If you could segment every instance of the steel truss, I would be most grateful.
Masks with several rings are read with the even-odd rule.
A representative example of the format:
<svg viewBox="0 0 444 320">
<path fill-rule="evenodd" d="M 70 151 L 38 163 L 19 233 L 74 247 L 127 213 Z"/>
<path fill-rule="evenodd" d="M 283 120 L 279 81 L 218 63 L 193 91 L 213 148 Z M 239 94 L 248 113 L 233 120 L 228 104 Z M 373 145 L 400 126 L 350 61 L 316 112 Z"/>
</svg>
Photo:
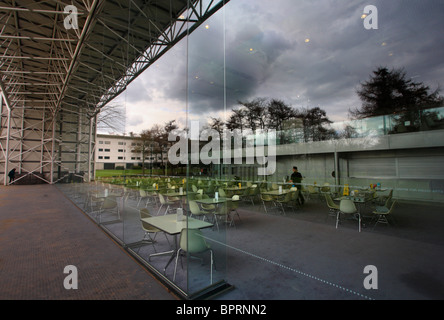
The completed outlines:
<svg viewBox="0 0 444 320">
<path fill-rule="evenodd" d="M 131 82 L 179 41 L 192 32 L 207 19 L 229 1 L 194 0 L 49 0 L 4 0 L 0 6 L 0 178 L 8 185 L 7 172 L 14 167 L 19 174 L 18 181 L 32 178 L 48 183 L 67 181 L 76 176 L 89 180 L 94 171 L 94 157 L 97 115 L 103 107 L 124 91 Z"/>
</svg>

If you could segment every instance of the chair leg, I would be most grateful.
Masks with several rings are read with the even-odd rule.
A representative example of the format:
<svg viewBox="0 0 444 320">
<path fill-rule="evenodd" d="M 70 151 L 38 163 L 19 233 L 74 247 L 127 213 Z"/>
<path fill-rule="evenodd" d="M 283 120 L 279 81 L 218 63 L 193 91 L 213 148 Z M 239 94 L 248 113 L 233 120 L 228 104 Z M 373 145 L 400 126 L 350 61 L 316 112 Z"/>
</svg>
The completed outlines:
<svg viewBox="0 0 444 320">
<path fill-rule="evenodd" d="M 213 282 L 213 252 L 211 249 L 210 251 L 211 262 L 210 267 L 210 284 L 214 283 Z"/>
<path fill-rule="evenodd" d="M 336 218 L 336 230 L 338 227 L 338 225 L 340 217 L 340 211 L 337 211 Z"/>
<path fill-rule="evenodd" d="M 174 282 L 176 277 L 177 265 L 179 256 L 182 249 L 180 249 L 177 251 L 176 258 L 174 271 L 173 278 L 173 282 Z"/>
<path fill-rule="evenodd" d="M 265 213 L 268 213 L 264 200 L 263 203 Z"/>
</svg>

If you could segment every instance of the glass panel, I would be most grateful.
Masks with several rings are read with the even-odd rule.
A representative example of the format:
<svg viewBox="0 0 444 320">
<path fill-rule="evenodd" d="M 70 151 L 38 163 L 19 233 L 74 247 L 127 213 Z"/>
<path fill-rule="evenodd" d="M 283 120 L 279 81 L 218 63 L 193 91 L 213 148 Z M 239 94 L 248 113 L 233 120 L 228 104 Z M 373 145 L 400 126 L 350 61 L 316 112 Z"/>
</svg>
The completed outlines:
<svg viewBox="0 0 444 320">
<path fill-rule="evenodd" d="M 147 111 L 156 117 L 156 124 L 164 128 L 166 121 L 175 119 L 179 129 L 174 139 L 164 143 L 165 149 L 152 142 L 147 144 L 149 162 L 143 176 L 123 175 L 73 189 L 74 199 L 88 199 L 89 192 L 125 192 L 121 203 L 123 223 L 101 223 L 155 272 L 180 289 L 189 297 L 195 297 L 221 284 L 232 284 L 237 288 L 224 297 L 231 299 L 322 299 L 403 298 L 406 286 L 400 281 L 385 281 L 389 289 L 367 291 L 363 286 L 363 261 L 383 267 L 394 259 L 401 261 L 403 271 L 411 265 L 422 270 L 436 270 L 433 264 L 424 263 L 422 248 L 404 260 L 396 253 L 385 251 L 392 240 L 399 244 L 396 248 L 411 247 L 408 241 L 423 237 L 424 242 L 442 243 L 441 230 L 436 231 L 432 221 L 440 221 L 444 196 L 444 180 L 440 165 L 444 156 L 442 149 L 443 106 L 424 107 L 350 119 L 348 110 L 364 105 L 356 90 L 379 65 L 405 69 L 410 79 L 417 79 L 432 87 L 441 80 L 442 50 L 438 45 L 441 36 L 433 37 L 441 20 L 442 4 L 423 0 L 420 5 L 404 5 L 404 1 L 375 1 L 380 17 L 379 29 L 366 28 L 365 2 L 346 4 L 339 1 L 277 1 L 235 0 L 229 2 L 162 57 L 175 62 L 168 65 L 153 64 L 143 76 L 159 79 L 152 86 L 162 86 L 149 93 L 163 95 L 163 103 L 150 104 L 135 116 L 140 117 Z M 170 216 L 174 225 L 193 227 L 198 219 L 198 234 L 146 232 L 150 228 L 139 219 L 145 210 L 157 217 Z M 342 219 L 337 209 L 328 205 L 326 195 L 330 195 L 337 206 L 344 197 L 356 202 L 362 216 L 362 229 L 358 229 L 358 219 Z M 385 206 L 388 199 L 397 201 L 400 223 L 380 228 L 376 207 Z M 142 82 L 133 83 L 121 98 L 129 109 L 134 96 L 148 89 Z M 189 1 L 189 6 L 199 5 L 188 13 L 194 22 L 214 1 Z M 182 208 L 186 217 L 185 224 L 177 221 L 177 208 Z M 417 286 L 415 269 L 405 282 Z M 393 267 L 390 271 L 393 279 L 405 277 Z M 297 113 L 290 116 L 278 114 L 287 107 Z M 168 149 L 173 150 L 166 163 L 160 162 Z M 177 248 L 190 251 L 177 260 Z M 211 257 L 207 245 L 213 250 L 215 267 L 211 269 Z M 141 33 L 131 29 L 128 38 L 135 38 Z M 227 198 L 228 214 L 223 209 L 223 198 Z M 430 216 L 430 225 L 416 229 L 416 225 L 423 225 Z M 366 233 L 365 237 L 351 233 L 358 230 Z M 96 220 L 94 209 L 86 211 Z M 150 73 L 159 67 L 162 73 Z M 433 280 L 437 273 L 424 278 Z M 123 14 L 133 15 L 138 9 Z M 374 250 L 378 243 L 383 249 Z M 240 201 L 232 200 L 238 194 Z"/>
<path fill-rule="evenodd" d="M 232 186 L 258 186 L 260 193 L 252 196 L 241 191 L 240 209 L 242 220 L 233 228 L 205 231 L 205 239 L 219 248 L 225 247 L 222 275 L 227 282 L 237 286 L 229 298 L 267 299 L 322 298 L 326 291 L 335 290 L 333 283 L 343 283 L 335 298 L 357 295 L 362 299 L 362 283 L 350 283 L 346 274 L 334 275 L 325 270 L 316 275 L 318 263 L 345 267 L 344 263 L 333 256 L 326 258 L 317 243 L 333 241 L 336 235 L 327 233 L 305 233 L 300 224 L 318 229 L 319 224 L 335 230 L 336 215 L 326 217 L 325 193 L 339 201 L 342 196 L 354 197 L 368 225 L 374 225 L 372 218 L 375 205 L 382 205 L 389 192 L 406 207 L 409 199 L 438 199 L 442 184 L 438 176 L 432 183 L 433 169 L 441 158 L 440 154 L 428 162 L 423 175 L 427 180 L 405 174 L 405 170 L 419 161 L 404 149 L 420 145 L 421 136 L 407 137 L 393 134 L 414 133 L 439 128 L 442 111 L 415 106 L 415 111 L 400 110 L 351 119 L 349 109 L 359 108 L 364 104 L 356 91 L 378 66 L 406 69 L 409 79 L 415 79 L 418 74 L 427 85 L 440 82 L 433 67 L 428 69 L 420 60 L 402 58 L 421 43 L 426 47 L 442 52 L 432 41 L 424 44 L 422 34 L 428 34 L 434 28 L 426 16 L 432 15 L 435 22 L 440 21 L 434 10 L 436 3 L 430 2 L 416 13 L 417 6 L 403 6 L 376 1 L 380 20 L 395 15 L 399 20 L 390 22 L 390 28 L 373 29 L 367 25 L 369 17 L 363 13 L 366 4 L 362 2 L 345 5 L 339 2 L 283 1 L 229 1 L 188 38 L 188 126 L 193 132 L 192 121 L 199 120 L 199 131 L 206 125 L 217 130 L 220 118 L 229 129 L 240 128 L 243 134 L 243 157 L 241 163 L 214 164 L 210 167 L 189 164 L 189 181 L 207 182 L 206 178 L 220 177 L 227 190 Z M 276 168 L 263 177 L 256 172 L 262 165 L 256 155 L 260 134 L 259 129 L 276 129 Z M 195 284 L 208 280 L 208 256 L 202 265 L 188 257 L 188 292 L 193 293 Z M 304 255 L 299 249 L 302 234 L 310 239 L 308 247 L 318 253 Z M 284 110 L 286 105 L 298 113 L 293 117 L 278 118 L 275 110 Z M 286 199 L 285 194 L 295 187 L 303 194 L 304 204 L 299 197 Z M 348 259 L 357 273 L 361 255 Z M 426 143 L 431 154 L 438 137 L 439 133 Z M 220 276 L 220 258 L 218 250 L 215 254 L 217 270 L 213 275 Z M 296 165 L 303 178 L 300 186 L 292 169 Z M 252 161 L 248 161 L 248 150 L 253 150 Z M 354 221 L 346 226 L 355 231 Z M 415 56 L 427 55 L 418 51 Z M 346 225 L 345 219 L 339 229 Z M 309 282 L 317 278 L 318 283 Z M 208 143 L 206 138 L 201 147 Z M 365 199 L 365 206 L 359 199 Z"/>
<path fill-rule="evenodd" d="M 220 162 L 220 155 L 223 150 L 223 125 L 226 111 L 225 54 L 224 31 L 225 33 L 224 10 L 223 8 L 212 17 L 206 21 L 188 37 L 187 78 L 187 126 L 191 139 L 190 162 L 188 166 L 188 190 L 193 187 L 198 193 L 193 195 L 194 200 L 188 197 L 188 201 L 194 201 L 192 205 L 200 214 L 192 213 L 191 218 L 195 218 L 210 222 L 214 226 L 207 228 L 201 228 L 198 235 L 194 237 L 190 235 L 186 244 L 191 248 L 186 257 L 186 265 L 183 270 L 179 264 L 177 268 L 177 284 L 185 288 L 190 296 L 198 294 L 205 290 L 218 285 L 225 280 L 226 272 L 226 236 L 230 228 L 234 228 L 234 224 L 231 220 L 232 216 L 228 215 L 231 201 L 221 188 L 231 181 L 226 170 L 227 166 Z M 201 1 L 202 8 L 211 8 L 213 4 L 209 1 Z M 195 1 L 189 1 L 190 6 Z M 193 17 L 195 12 L 189 12 Z M 180 242 L 182 250 L 184 243 Z M 212 267 L 212 256 L 214 263 Z"/>
</svg>

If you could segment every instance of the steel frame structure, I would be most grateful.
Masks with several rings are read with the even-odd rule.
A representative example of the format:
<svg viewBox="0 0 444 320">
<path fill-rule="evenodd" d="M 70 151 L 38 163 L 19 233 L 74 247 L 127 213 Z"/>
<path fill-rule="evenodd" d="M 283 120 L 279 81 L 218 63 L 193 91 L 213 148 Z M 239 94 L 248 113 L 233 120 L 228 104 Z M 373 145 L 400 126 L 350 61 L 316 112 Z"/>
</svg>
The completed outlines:
<svg viewBox="0 0 444 320">
<path fill-rule="evenodd" d="M 0 177 L 7 186 L 7 174 L 12 167 L 17 168 L 18 181 L 33 179 L 52 184 L 77 176 L 89 181 L 94 172 L 94 157 L 97 116 L 101 109 L 125 90 L 131 82 L 178 42 L 192 32 L 207 19 L 230 0 L 92 0 L 3 0 L 0 7 Z"/>
</svg>

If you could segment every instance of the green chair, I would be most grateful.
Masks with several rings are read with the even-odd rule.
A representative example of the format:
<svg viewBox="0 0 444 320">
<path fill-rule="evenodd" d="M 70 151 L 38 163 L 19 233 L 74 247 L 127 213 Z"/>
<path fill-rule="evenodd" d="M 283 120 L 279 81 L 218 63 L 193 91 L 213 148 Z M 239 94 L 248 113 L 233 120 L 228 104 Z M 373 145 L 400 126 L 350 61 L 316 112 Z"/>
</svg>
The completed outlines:
<svg viewBox="0 0 444 320">
<path fill-rule="evenodd" d="M 213 257 L 213 251 L 209 245 L 208 245 L 203 236 L 202 231 L 198 229 L 185 228 L 181 230 L 179 244 L 179 248 L 177 252 L 176 257 L 173 279 L 175 282 L 176 276 L 178 259 L 183 252 L 187 253 L 191 255 L 201 254 L 206 252 L 210 252 L 211 265 L 210 270 L 210 284 L 214 283 L 213 282 L 213 268 L 214 264 Z"/>
<path fill-rule="evenodd" d="M 385 202 L 387 203 L 383 206 L 377 206 L 373 213 L 376 217 L 376 222 L 372 229 L 374 229 L 378 223 L 383 223 L 389 225 L 388 217 L 392 215 L 397 201 L 395 200 L 391 203 L 390 207 L 388 201 Z"/>
<path fill-rule="evenodd" d="M 207 213 L 214 213 L 216 209 L 216 206 L 213 204 L 206 204 L 202 203 L 201 206 L 202 210 Z M 202 194 L 201 199 L 209 199 L 210 197 L 206 194 Z"/>
<path fill-rule="evenodd" d="M 239 213 L 237 210 L 239 206 L 239 202 L 240 200 L 239 195 L 233 195 L 231 199 L 231 201 L 229 201 L 229 214 L 231 214 L 231 212 L 235 212 L 235 213 L 239 219 L 241 221 Z M 234 222 L 234 219 L 233 220 Z"/>
<path fill-rule="evenodd" d="M 189 203 L 189 207 L 191 215 L 191 217 L 197 218 L 201 218 L 202 216 L 202 220 L 205 220 L 207 212 L 201 210 L 198 204 L 194 200 L 190 200 Z"/>
<path fill-rule="evenodd" d="M 155 252 L 157 252 L 155 246 L 154 246 L 156 235 L 159 233 L 163 233 L 171 248 L 171 245 L 168 238 L 164 232 L 154 227 L 147 223 L 142 220 L 144 218 L 148 218 L 152 217 L 147 208 L 143 208 L 139 210 L 140 219 L 142 228 L 145 232 L 143 237 L 141 241 L 140 242 L 150 243 L 153 247 Z M 137 252 L 138 253 L 140 249 L 141 246 L 139 246 Z M 154 234 L 154 237 L 151 237 L 151 234 Z"/>
<path fill-rule="evenodd" d="M 276 208 L 275 200 L 273 196 L 267 194 L 261 193 L 260 196 L 261 200 L 263 204 L 264 210 L 267 214 L 268 213 L 267 206 L 266 204 L 269 203 L 273 204 L 274 208 Z"/>
<path fill-rule="evenodd" d="M 220 188 L 218 188 L 218 193 L 219 197 L 224 198 L 228 197 L 227 196 L 224 189 Z"/>
<path fill-rule="evenodd" d="M 99 219 L 99 223 L 101 223 L 101 219 L 102 215 L 104 212 L 115 211 L 119 221 L 120 219 L 120 210 L 118 205 L 117 200 L 115 196 L 107 196 L 101 204 L 100 208 L 97 214 Z"/>
<path fill-rule="evenodd" d="M 234 225 L 234 221 L 230 215 L 229 214 L 229 207 L 228 202 L 225 202 L 217 206 L 217 208 L 213 211 L 214 219 L 218 232 L 219 230 L 219 223 L 218 221 L 223 219 L 225 223 L 229 223 L 230 226 Z"/>
<path fill-rule="evenodd" d="M 281 209 L 284 215 L 286 214 L 285 209 L 286 208 L 292 208 L 294 212 L 294 208 L 292 204 L 294 191 L 289 191 L 291 192 L 288 192 L 284 195 L 277 199 L 276 202 L 277 206 Z"/>
<path fill-rule="evenodd" d="M 325 193 L 324 195 L 326 200 L 327 206 L 329 209 L 329 216 L 336 216 L 337 212 L 340 208 L 339 205 L 334 202 L 329 193 Z"/>
<path fill-rule="evenodd" d="M 164 215 L 167 214 L 170 208 L 170 206 L 177 204 L 175 203 L 177 202 L 166 199 L 165 198 L 162 194 L 159 193 L 159 200 L 161 205 L 158 210 L 157 212 L 157 216 L 158 215 L 162 208 L 162 207 L 166 206 L 166 211 L 165 209 Z"/>
</svg>

